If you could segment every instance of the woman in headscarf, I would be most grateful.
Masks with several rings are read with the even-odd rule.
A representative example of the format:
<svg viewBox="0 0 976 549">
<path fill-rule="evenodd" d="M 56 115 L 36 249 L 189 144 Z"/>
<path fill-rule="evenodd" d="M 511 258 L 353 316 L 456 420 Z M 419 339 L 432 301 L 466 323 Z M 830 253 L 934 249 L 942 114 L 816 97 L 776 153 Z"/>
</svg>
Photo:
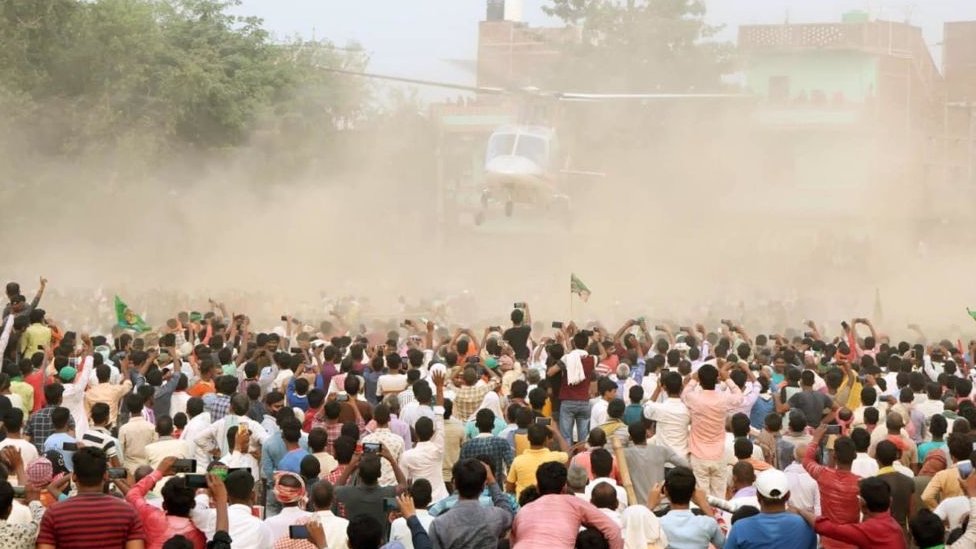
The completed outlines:
<svg viewBox="0 0 976 549">
<path fill-rule="evenodd" d="M 624 549 L 662 549 L 668 546 L 668 542 L 665 534 L 661 527 L 658 519 L 645 505 L 633 505 L 626 508 L 622 514 Z"/>
<path fill-rule="evenodd" d="M 466 438 L 471 439 L 477 437 L 479 432 L 474 419 L 477 415 L 478 411 L 488 409 L 494 414 L 494 425 L 492 431 L 492 435 L 497 436 L 507 427 L 506 419 L 503 413 L 501 398 L 499 394 L 500 386 L 496 390 L 486 393 L 479 407 L 470 420 L 466 423 L 465 428 Z"/>
</svg>

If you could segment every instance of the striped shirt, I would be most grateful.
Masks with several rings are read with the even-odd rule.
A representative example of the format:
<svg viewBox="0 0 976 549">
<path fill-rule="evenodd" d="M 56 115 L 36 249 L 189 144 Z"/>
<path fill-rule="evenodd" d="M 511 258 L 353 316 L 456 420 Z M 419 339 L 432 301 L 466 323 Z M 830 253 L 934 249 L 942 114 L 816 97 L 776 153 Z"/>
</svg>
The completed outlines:
<svg viewBox="0 0 976 549">
<path fill-rule="evenodd" d="M 85 432 L 81 439 L 85 446 L 93 446 L 102 449 L 105 453 L 108 459 L 115 457 L 121 458 L 118 454 L 117 442 L 113 436 L 106 430 L 102 427 L 94 427 L 90 430 Z"/>
<path fill-rule="evenodd" d="M 129 540 L 145 540 L 146 536 L 141 522 L 134 508 L 121 499 L 99 493 L 81 493 L 48 508 L 43 517 L 37 543 L 66 548 L 124 547 Z"/>
</svg>

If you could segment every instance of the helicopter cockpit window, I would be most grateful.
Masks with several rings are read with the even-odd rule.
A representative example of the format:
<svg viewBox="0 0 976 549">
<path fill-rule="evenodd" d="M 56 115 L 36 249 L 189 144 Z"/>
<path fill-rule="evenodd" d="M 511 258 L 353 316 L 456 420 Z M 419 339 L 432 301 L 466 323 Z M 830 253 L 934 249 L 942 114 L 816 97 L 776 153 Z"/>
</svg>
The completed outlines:
<svg viewBox="0 0 976 549">
<path fill-rule="evenodd" d="M 494 134 L 490 139 L 487 154 L 487 160 L 490 160 L 498 156 L 505 155 L 512 155 L 516 139 L 516 134 Z"/>
<path fill-rule="evenodd" d="M 548 144 L 547 140 L 536 136 L 522 134 L 519 137 L 516 147 L 516 155 L 530 159 L 539 166 L 547 166 L 548 162 Z"/>
</svg>

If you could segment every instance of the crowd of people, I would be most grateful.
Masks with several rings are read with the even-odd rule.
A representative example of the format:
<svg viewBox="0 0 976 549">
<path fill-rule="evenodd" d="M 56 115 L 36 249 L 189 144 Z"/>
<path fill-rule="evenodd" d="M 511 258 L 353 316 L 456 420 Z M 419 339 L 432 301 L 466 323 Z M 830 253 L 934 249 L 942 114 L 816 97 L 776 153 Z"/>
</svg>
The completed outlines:
<svg viewBox="0 0 976 549">
<path fill-rule="evenodd" d="M 551 331 L 534 328 L 528 304 L 517 303 L 506 327 L 437 326 L 434 321 L 400 319 L 377 329 L 345 325 L 340 318 L 313 328 L 284 315 L 280 326 L 257 332 L 246 314 L 231 314 L 217 302 L 208 313 L 178 312 L 157 329 L 86 335 L 49 320 L 42 306 L 45 279 L 29 303 L 17 283 L 7 283 L 0 341 L 0 539 L 6 548 L 102 548 L 369 549 L 537 547 L 636 548 L 976 548 L 976 406 L 973 401 L 974 343 L 894 341 L 861 317 L 830 331 L 809 321 L 802 336 L 755 335 L 728 319 L 712 332 L 702 325 L 649 328 L 644 318 L 629 320 L 614 333 L 598 323 L 553 322 Z"/>
</svg>

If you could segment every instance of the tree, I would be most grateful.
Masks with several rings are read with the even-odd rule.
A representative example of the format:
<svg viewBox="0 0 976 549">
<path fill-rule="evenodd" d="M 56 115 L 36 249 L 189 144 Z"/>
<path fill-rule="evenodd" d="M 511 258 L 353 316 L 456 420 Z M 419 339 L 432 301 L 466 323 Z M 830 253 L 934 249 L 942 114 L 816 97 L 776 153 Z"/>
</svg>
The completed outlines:
<svg viewBox="0 0 976 549">
<path fill-rule="evenodd" d="M 555 87 L 598 92 L 653 92 L 657 91 L 680 92 L 711 90 L 720 88 L 720 78 L 727 65 L 731 49 L 729 45 L 707 41 L 720 29 L 704 23 L 705 4 L 703 0 L 578 0 L 550 0 L 551 5 L 544 7 L 545 13 L 559 18 L 567 24 L 582 27 L 582 40 L 567 53 L 568 58 L 552 77 Z"/>
</svg>

